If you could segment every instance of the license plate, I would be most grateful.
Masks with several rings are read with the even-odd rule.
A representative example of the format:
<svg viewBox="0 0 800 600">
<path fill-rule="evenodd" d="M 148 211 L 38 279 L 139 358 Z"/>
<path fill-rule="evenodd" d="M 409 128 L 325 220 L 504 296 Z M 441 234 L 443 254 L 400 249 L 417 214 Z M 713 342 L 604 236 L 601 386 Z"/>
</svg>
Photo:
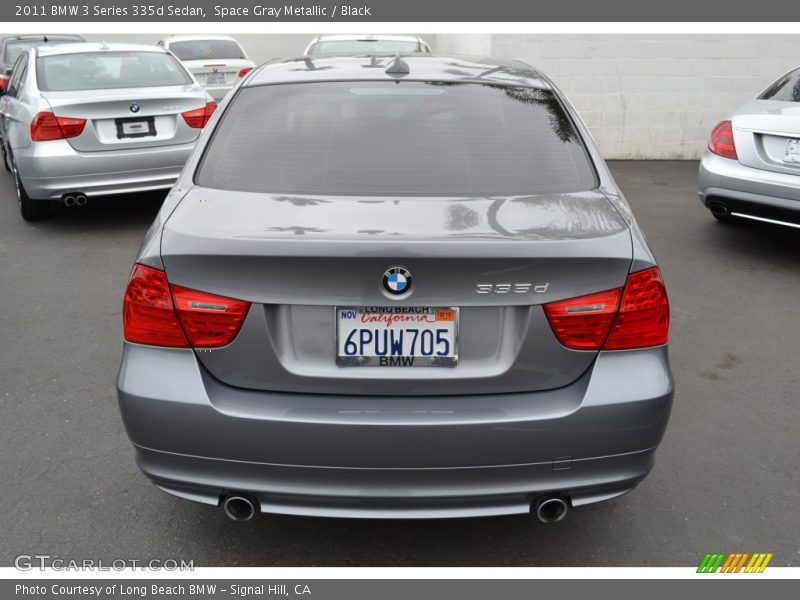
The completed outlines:
<svg viewBox="0 0 800 600">
<path fill-rule="evenodd" d="M 116 119 L 117 136 L 119 139 L 126 138 L 133 138 L 156 135 L 154 117 L 144 117 L 144 118 Z"/>
<path fill-rule="evenodd" d="M 787 146 L 786 154 L 784 158 L 784 162 L 795 163 L 800 163 L 800 139 L 789 139 Z"/>
<path fill-rule="evenodd" d="M 225 84 L 226 80 L 225 73 L 206 73 L 206 84 Z"/>
<path fill-rule="evenodd" d="M 458 364 L 458 323 L 459 309 L 454 307 L 335 307 L 337 364 L 341 366 L 433 367 L 439 366 L 452 367 Z"/>
</svg>

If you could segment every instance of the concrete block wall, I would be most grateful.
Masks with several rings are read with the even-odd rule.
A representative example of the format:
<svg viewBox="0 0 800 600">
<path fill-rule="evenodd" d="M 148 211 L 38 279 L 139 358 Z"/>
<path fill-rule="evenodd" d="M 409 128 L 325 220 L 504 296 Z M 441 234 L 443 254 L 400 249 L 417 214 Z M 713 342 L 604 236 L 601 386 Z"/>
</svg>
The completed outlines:
<svg viewBox="0 0 800 600">
<path fill-rule="evenodd" d="M 506 58 L 520 58 L 542 70 L 567 94 L 586 122 L 605 156 L 617 159 L 695 159 L 700 156 L 712 127 L 759 93 L 782 74 L 800 64 L 800 35 L 490 35 L 461 41 L 461 36 L 436 36 L 436 47 L 468 52 L 477 47 L 490 47 L 490 55 Z"/>
<path fill-rule="evenodd" d="M 587 123 L 605 156 L 616 159 L 695 159 L 699 157 L 712 127 L 788 70 L 800 64 L 800 35 L 693 35 L 673 34 L 651 35 L 578 35 L 440 34 L 424 36 L 438 52 L 464 53 L 523 59 L 546 73 L 568 95 Z M 275 57 L 300 55 L 313 34 L 235 34 L 253 59 L 260 63 Z M 87 39 L 143 43 L 154 43 L 163 36 L 142 34 L 108 36 L 87 35 Z"/>
</svg>

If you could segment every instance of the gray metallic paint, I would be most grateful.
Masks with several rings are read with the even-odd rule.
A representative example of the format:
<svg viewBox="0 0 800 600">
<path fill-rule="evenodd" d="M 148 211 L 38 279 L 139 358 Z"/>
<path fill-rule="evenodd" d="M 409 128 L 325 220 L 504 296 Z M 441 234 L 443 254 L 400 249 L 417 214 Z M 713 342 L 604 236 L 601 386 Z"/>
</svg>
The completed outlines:
<svg viewBox="0 0 800 600">
<path fill-rule="evenodd" d="M 264 510 L 294 514 L 375 517 L 447 517 L 527 512 L 532 499 L 545 492 L 567 492 L 579 502 L 607 493 L 623 493 L 633 488 L 652 467 L 653 451 L 662 437 L 669 416 L 673 391 L 666 348 L 600 354 L 591 369 L 573 384 L 550 392 L 448 396 L 354 398 L 344 395 L 274 393 L 243 390 L 221 384 L 202 370 L 191 350 L 154 349 L 126 343 L 119 383 L 119 399 L 125 425 L 137 450 L 137 461 L 146 474 L 167 490 L 188 486 L 211 502 L 227 490 L 247 491 L 260 499 Z"/>
<path fill-rule="evenodd" d="M 118 384 L 120 408 L 141 469 L 167 493 L 215 505 L 230 490 L 254 495 L 263 511 L 324 516 L 418 518 L 474 516 L 528 512 L 531 502 L 544 493 L 566 493 L 574 506 L 610 499 L 630 491 L 649 471 L 670 412 L 673 390 L 666 348 L 600 353 L 567 350 L 556 341 L 540 307 L 542 303 L 622 286 L 628 273 L 655 265 L 651 251 L 581 119 L 564 101 L 597 172 L 598 189 L 580 194 L 523 198 L 427 198 L 377 199 L 330 197 L 291 198 L 197 188 L 192 180 L 203 151 L 235 90 L 218 109 L 143 243 L 137 261 L 164 269 L 173 283 L 254 302 L 239 336 L 228 346 L 208 353 L 125 344 Z M 384 368 L 344 369 L 333 365 L 333 305 L 387 303 L 376 282 L 386 266 L 401 262 L 414 273 L 416 291 L 400 303 L 462 306 L 462 363 L 456 369 L 412 369 L 392 374 Z M 413 78 L 553 86 L 544 76 L 519 62 L 499 63 L 483 58 L 408 56 Z M 316 80 L 388 77 L 365 57 L 285 60 L 256 69 L 240 86 Z M 510 277 L 551 283 L 546 294 L 524 297 L 475 295 L 472 288 L 485 277 Z M 428 224 L 403 221 L 403 227 L 391 227 L 411 207 L 423 206 L 434 216 Z M 469 227 L 447 228 L 453 214 L 474 210 Z"/>
</svg>

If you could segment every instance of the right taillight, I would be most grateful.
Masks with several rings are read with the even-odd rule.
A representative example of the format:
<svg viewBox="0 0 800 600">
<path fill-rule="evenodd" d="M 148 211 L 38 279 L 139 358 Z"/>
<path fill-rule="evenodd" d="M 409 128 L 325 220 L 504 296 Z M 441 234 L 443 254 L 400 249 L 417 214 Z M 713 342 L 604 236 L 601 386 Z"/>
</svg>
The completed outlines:
<svg viewBox="0 0 800 600">
<path fill-rule="evenodd" d="M 235 338 L 249 310 L 250 303 L 243 301 L 170 285 L 164 272 L 138 263 L 133 269 L 125 295 L 123 310 L 124 338 L 129 342 L 155 346 L 186 348 L 214 348 L 226 345 Z"/>
<path fill-rule="evenodd" d="M 30 126 L 31 141 L 49 141 L 72 138 L 80 135 L 84 130 L 86 119 L 67 117 L 59 117 L 50 112 L 39 112 L 33 119 Z"/>
<path fill-rule="evenodd" d="M 667 343 L 669 326 L 669 305 L 665 287 L 658 267 L 628 275 L 625 287 L 571 299 L 545 304 L 543 308 L 554 333 L 561 344 L 574 350 L 622 350 L 658 346 Z"/>
<path fill-rule="evenodd" d="M 651 268 L 646 270 L 630 274 L 627 280 L 618 314 L 604 348 L 608 350 L 620 350 L 659 346 L 667 343 L 668 339 L 670 316 L 668 298 L 662 276 L 658 268 Z"/>
<path fill-rule="evenodd" d="M 722 121 L 716 125 L 712 131 L 708 144 L 708 150 L 719 156 L 735 160 L 738 158 L 735 146 L 731 121 Z"/>
<path fill-rule="evenodd" d="M 182 113 L 184 120 L 189 127 L 194 128 L 203 128 L 207 123 L 213 114 L 217 107 L 217 103 L 212 101 L 207 103 L 203 108 L 187 111 Z"/>
<path fill-rule="evenodd" d="M 607 291 L 571 299 L 545 304 L 544 309 L 553 331 L 560 342 L 566 347 L 577 350 L 599 350 L 608 337 L 609 330 L 616 316 L 622 290 L 615 289 Z"/>
<path fill-rule="evenodd" d="M 7 90 L 7 88 L 9 80 L 9 76 L 5 75 L 0 75 L 0 92 L 1 90 L 4 94 Z"/>
</svg>

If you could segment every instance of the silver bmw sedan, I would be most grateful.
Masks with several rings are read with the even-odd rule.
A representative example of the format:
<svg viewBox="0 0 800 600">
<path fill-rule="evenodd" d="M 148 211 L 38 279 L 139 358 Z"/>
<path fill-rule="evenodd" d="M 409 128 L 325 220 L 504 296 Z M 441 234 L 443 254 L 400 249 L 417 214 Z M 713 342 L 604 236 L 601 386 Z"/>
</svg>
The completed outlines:
<svg viewBox="0 0 800 600">
<path fill-rule="evenodd" d="M 701 161 L 699 175 L 699 195 L 704 204 L 719 221 L 730 222 L 759 221 L 800 228 L 800 67 L 783 75 L 756 98 L 736 111 L 730 120 L 721 121 L 714 129 Z"/>
<path fill-rule="evenodd" d="M 215 114 L 142 245 L 123 299 L 124 349 L 118 380 L 119 406 L 141 468 L 164 492 L 219 507 L 232 519 L 248 519 L 258 512 L 344 517 L 427 518 L 533 513 L 543 521 L 559 521 L 572 508 L 615 498 L 632 490 L 649 473 L 670 412 L 674 388 L 667 355 L 669 306 L 662 275 L 629 208 L 578 115 L 546 76 L 521 62 L 420 54 L 404 57 L 310 57 L 270 63 L 249 74 Z"/>
<path fill-rule="evenodd" d="M 87 43 L 33 47 L 19 57 L 12 72 L 6 92 L 0 99 L 2 118 L 2 150 L 6 168 L 14 174 L 21 214 L 28 221 L 49 216 L 53 200 L 68 206 L 79 206 L 96 196 L 171 188 L 216 105 L 207 93 L 173 55 L 158 47 L 118 44 Z"/>
</svg>

